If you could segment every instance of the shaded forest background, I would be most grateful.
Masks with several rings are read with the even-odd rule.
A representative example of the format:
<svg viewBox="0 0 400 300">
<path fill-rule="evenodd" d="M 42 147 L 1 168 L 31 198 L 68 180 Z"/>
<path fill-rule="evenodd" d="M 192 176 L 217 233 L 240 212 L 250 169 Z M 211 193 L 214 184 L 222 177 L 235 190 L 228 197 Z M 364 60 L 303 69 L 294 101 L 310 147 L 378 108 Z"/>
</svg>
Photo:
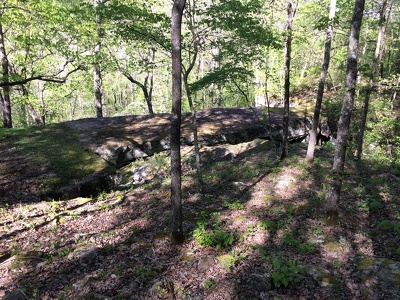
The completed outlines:
<svg viewBox="0 0 400 300">
<path fill-rule="evenodd" d="M 0 269 L 6 276 L 0 278 L 0 296 L 39 299 L 176 299 L 240 299 L 297 299 L 301 298 L 370 299 L 398 299 L 396 271 L 400 255 L 399 234 L 400 122 L 399 118 L 400 50 L 400 4 L 398 0 L 365 1 L 358 48 L 356 87 L 348 86 L 348 59 L 350 24 L 353 19 L 354 3 L 364 6 L 364 1 L 244 1 L 193 1 L 89 0 L 85 1 L 45 0 L 32 1 L 6 0 L 0 4 L 0 107 L 3 126 L 0 130 L 1 180 L 15 189 L 0 187 L 0 238 Z M 200 149 L 201 161 L 197 162 L 192 149 L 185 149 L 177 161 L 180 166 L 177 213 L 170 211 L 173 194 L 168 152 L 134 162 L 123 169 L 132 176 L 134 171 L 146 169 L 152 176 L 138 183 L 132 177 L 125 187 L 84 198 L 62 200 L 36 197 L 30 188 L 40 193 L 42 182 L 56 180 L 55 165 L 67 175 L 61 179 L 74 181 L 79 172 L 92 173 L 104 167 L 105 162 L 77 142 L 77 133 L 66 133 L 63 121 L 90 118 L 169 113 L 173 105 L 171 21 L 172 5 L 185 3 L 181 37 L 182 55 L 181 72 L 182 111 L 193 113 L 206 108 L 264 106 L 263 124 L 267 124 L 270 111 L 286 116 L 292 111 L 317 112 L 320 121 L 327 121 L 333 137 L 337 137 L 338 123 L 346 93 L 351 89 L 355 104 L 348 107 L 352 116 L 344 145 L 347 161 L 338 178 L 330 171 L 335 146 L 329 143 L 315 148 L 314 164 L 306 164 L 305 143 L 284 145 L 280 160 L 276 143 L 260 140 L 239 145 Z M 326 226 L 323 216 L 331 179 L 338 179 L 342 187 L 341 201 L 336 203 L 340 218 L 335 226 Z M 173 223 L 180 223 L 181 245 L 173 245 L 168 238 Z M 319 89 L 323 91 L 321 116 L 316 101 Z M 203 191 L 196 173 L 197 166 L 203 169 Z M 16 180 L 22 173 L 29 181 Z M 329 52 L 329 70 L 325 61 Z"/>
</svg>

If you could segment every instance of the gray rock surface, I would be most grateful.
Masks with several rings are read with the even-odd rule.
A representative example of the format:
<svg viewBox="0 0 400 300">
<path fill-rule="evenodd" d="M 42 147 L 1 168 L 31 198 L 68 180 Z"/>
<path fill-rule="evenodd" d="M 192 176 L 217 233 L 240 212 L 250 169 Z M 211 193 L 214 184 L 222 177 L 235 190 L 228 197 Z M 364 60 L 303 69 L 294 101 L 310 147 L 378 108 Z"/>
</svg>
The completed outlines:
<svg viewBox="0 0 400 300">
<path fill-rule="evenodd" d="M 80 131 L 79 139 L 83 146 L 93 151 L 109 163 L 118 168 L 128 164 L 138 158 L 146 157 L 169 149 L 170 114 L 158 114 L 154 115 L 83 119 L 65 122 L 65 125 L 71 129 Z M 217 108 L 198 112 L 197 117 L 199 142 L 201 145 L 212 146 L 222 144 L 238 144 L 260 138 L 268 139 L 270 135 L 269 125 L 262 121 L 266 119 L 266 112 L 259 108 Z M 308 134 L 312 119 L 304 117 L 302 118 L 291 118 L 289 126 L 289 141 L 305 138 Z M 193 145 L 194 140 L 190 124 L 190 114 L 185 114 L 182 119 L 182 145 Z M 282 134 L 282 116 L 277 114 L 271 114 L 271 133 L 275 141 L 281 140 Z"/>
<path fill-rule="evenodd" d="M 356 276 L 358 280 L 364 287 L 365 299 L 400 299 L 400 262 L 385 258 L 366 257 L 359 260 L 357 267 L 357 272 Z"/>
</svg>

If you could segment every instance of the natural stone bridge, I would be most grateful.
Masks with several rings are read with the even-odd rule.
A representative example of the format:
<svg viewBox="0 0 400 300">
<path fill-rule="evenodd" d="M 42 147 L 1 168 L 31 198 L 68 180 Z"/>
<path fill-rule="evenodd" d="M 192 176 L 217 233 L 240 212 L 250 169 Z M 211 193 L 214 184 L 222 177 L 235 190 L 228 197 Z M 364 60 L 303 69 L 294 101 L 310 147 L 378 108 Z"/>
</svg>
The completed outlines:
<svg viewBox="0 0 400 300">
<path fill-rule="evenodd" d="M 66 122 L 65 125 L 81 132 L 79 139 L 83 146 L 93 151 L 113 166 L 119 168 L 131 162 L 137 158 L 150 156 L 156 153 L 169 149 L 170 119 L 170 114 L 157 114 L 153 115 L 82 119 Z M 282 141 L 282 115 L 276 114 L 271 114 L 271 130 L 269 130 L 267 114 L 260 108 L 216 108 L 197 112 L 199 144 L 208 146 L 227 143 L 234 144 L 250 141 L 257 138 L 269 139 L 271 134 L 275 141 Z M 289 141 L 300 140 L 307 136 L 311 123 L 311 117 L 296 118 L 290 118 L 289 129 Z M 191 128 L 190 114 L 184 114 L 182 121 L 182 145 L 193 145 L 194 140 Z"/>
</svg>

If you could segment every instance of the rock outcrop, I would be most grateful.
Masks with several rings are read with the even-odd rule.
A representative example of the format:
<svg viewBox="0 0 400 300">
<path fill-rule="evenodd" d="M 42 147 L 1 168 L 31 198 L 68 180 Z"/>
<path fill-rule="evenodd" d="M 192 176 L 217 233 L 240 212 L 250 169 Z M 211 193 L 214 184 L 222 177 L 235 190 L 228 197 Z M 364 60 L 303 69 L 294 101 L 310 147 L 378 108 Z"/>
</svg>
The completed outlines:
<svg viewBox="0 0 400 300">
<path fill-rule="evenodd" d="M 113 166 L 120 168 L 138 158 L 150 156 L 156 153 L 169 149 L 170 114 L 158 114 L 155 115 L 82 119 L 65 123 L 69 128 L 80 132 L 79 139 L 83 146 L 93 151 Z M 271 114 L 271 126 L 267 121 L 266 112 L 259 108 L 218 108 L 199 111 L 197 116 L 199 144 L 210 146 L 221 144 L 236 144 L 250 141 L 257 138 L 269 139 L 271 135 L 274 140 L 278 141 L 282 140 L 282 116 L 277 114 Z M 307 136 L 311 123 L 311 118 L 305 117 L 301 118 L 291 118 L 289 126 L 289 141 L 300 140 Z M 190 114 L 185 114 L 182 121 L 182 145 L 193 145 L 194 140 L 191 128 Z"/>
</svg>

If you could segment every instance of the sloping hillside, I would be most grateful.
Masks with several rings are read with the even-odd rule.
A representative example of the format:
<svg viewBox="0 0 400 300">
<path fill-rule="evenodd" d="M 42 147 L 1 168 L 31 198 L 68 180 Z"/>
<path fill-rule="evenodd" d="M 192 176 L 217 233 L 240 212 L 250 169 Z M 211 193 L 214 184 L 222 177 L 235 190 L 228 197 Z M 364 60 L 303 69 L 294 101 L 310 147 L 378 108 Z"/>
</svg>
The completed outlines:
<svg viewBox="0 0 400 300">
<path fill-rule="evenodd" d="M 340 224 L 335 229 L 324 224 L 324 203 L 334 149 L 328 144 L 316 150 L 315 164 L 309 168 L 303 161 L 307 145 L 303 143 L 291 143 L 289 159 L 281 163 L 277 158 L 280 154 L 275 143 L 260 138 L 234 145 L 222 144 L 202 147 L 203 174 L 206 185 L 203 195 L 198 193 L 191 146 L 183 147 L 183 206 L 185 241 L 182 245 L 171 245 L 169 238 L 171 220 L 169 162 L 168 151 L 157 153 L 149 158 L 138 159 L 120 169 L 130 180 L 113 191 L 101 191 L 91 196 L 57 200 L 38 196 L 53 181 L 55 186 L 97 172 L 111 167 L 90 150 L 82 148 L 83 131 L 60 124 L 48 127 L 1 131 L 1 181 L 0 211 L 0 298 L 9 299 L 266 299 L 399 299 L 398 288 L 400 263 L 399 180 L 390 167 L 368 159 L 347 162 L 340 205 Z M 86 132 L 97 136 L 102 127 L 89 127 Z M 135 179 L 139 171 L 142 177 Z"/>
</svg>

